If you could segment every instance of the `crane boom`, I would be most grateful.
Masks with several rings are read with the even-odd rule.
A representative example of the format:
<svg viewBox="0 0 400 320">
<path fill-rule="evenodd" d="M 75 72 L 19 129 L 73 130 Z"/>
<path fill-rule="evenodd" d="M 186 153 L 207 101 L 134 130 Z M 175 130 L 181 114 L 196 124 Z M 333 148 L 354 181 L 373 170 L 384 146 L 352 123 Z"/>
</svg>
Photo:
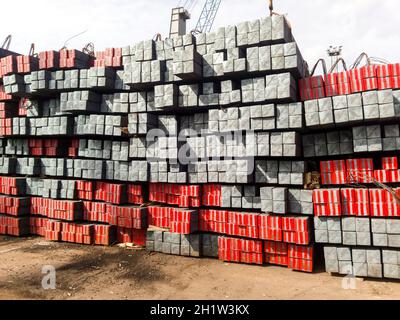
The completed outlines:
<svg viewBox="0 0 400 320">
<path fill-rule="evenodd" d="M 206 0 L 206 2 L 203 8 L 201 15 L 194 31 L 194 32 L 199 33 L 206 33 L 211 31 L 213 25 L 218 11 L 221 3 L 221 0 Z"/>
</svg>

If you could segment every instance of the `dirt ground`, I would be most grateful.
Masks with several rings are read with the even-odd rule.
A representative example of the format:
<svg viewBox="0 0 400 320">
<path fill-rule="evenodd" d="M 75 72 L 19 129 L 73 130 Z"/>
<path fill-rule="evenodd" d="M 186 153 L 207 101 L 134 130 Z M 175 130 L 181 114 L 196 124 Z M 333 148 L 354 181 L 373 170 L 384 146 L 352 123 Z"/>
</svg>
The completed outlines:
<svg viewBox="0 0 400 320">
<path fill-rule="evenodd" d="M 169 300 L 192 299 L 254 299 L 258 300 L 279 299 L 400 299 L 400 282 L 373 281 L 357 279 L 355 291 L 342 289 L 342 277 L 331 276 L 321 271 L 313 274 L 295 272 L 285 268 L 268 266 L 263 267 L 224 263 L 214 259 L 195 259 L 151 253 L 114 247 L 95 247 L 70 244 L 45 242 L 42 238 L 33 238 L 17 239 L 0 236 L 0 299 L 107 299 L 154 299 Z M 53 290 L 44 290 L 41 285 L 43 274 L 41 273 L 43 265 L 51 265 L 55 267 L 57 288 Z"/>
</svg>

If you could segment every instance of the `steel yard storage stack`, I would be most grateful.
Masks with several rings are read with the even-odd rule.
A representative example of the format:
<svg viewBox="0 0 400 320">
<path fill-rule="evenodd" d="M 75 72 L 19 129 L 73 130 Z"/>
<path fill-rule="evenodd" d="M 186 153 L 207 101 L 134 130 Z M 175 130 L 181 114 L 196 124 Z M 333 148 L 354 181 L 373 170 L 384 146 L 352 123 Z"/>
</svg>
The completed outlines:
<svg viewBox="0 0 400 320">
<path fill-rule="evenodd" d="M 67 49 L 39 53 L 37 57 L 16 55 L 1 51 L 0 120 L 0 194 L 0 234 L 17 236 L 38 235 L 50 240 L 92 245 L 111 245 L 115 243 L 133 243 L 159 253 L 196 257 L 214 257 L 223 261 L 260 265 L 271 264 L 305 272 L 314 272 L 317 251 L 316 245 L 323 246 L 326 270 L 332 273 L 353 274 L 357 276 L 400 279 L 400 193 L 396 187 L 400 182 L 400 173 L 396 151 L 400 150 L 400 65 L 373 65 L 317 76 L 310 72 L 285 17 L 271 12 L 271 16 L 218 29 L 214 32 L 195 32 L 170 38 L 144 41 L 122 48 L 111 48 L 95 54 Z"/>
</svg>

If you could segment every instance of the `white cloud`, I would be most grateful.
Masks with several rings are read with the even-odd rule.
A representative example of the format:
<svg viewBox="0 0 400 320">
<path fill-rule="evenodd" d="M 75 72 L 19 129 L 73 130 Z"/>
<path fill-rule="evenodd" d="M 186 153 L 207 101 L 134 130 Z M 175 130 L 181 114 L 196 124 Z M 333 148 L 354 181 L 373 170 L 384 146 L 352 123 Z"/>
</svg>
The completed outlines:
<svg viewBox="0 0 400 320">
<path fill-rule="evenodd" d="M 152 38 L 157 32 L 166 37 L 169 31 L 170 10 L 177 4 L 178 0 L 91 0 L 87 1 L 75 0 L 15 0 L 3 5 L 1 27 L 3 39 L 9 33 L 13 34 L 12 50 L 27 54 L 31 42 L 36 42 L 38 51 L 61 48 L 67 38 L 87 29 L 86 33 L 68 43 L 70 47 L 82 48 L 86 42 L 94 42 L 97 50 L 102 50 L 107 47 L 117 47 Z M 326 57 L 326 50 L 329 45 L 343 45 L 344 56 L 349 66 L 363 50 L 373 56 L 387 59 L 392 62 L 400 61 L 400 34 L 397 30 L 398 22 L 397 14 L 400 10 L 400 2 L 396 0 L 287 0 L 285 1 L 275 1 L 275 11 L 287 15 L 293 27 L 293 32 L 306 60 L 312 65 L 319 57 Z M 242 21 L 257 19 L 269 13 L 266 0 L 223 0 L 214 27 L 235 24 Z M 198 5 L 192 13 L 193 18 L 188 29 L 194 27 L 204 1 L 198 1 Z M 18 14 L 4 14 L 4 12 L 18 12 Z"/>
</svg>

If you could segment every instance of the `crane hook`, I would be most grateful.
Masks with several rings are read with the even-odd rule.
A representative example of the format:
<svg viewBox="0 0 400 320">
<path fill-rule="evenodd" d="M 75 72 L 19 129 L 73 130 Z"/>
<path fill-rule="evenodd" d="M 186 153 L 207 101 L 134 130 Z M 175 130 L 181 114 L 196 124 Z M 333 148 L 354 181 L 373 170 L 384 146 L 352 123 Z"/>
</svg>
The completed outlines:
<svg viewBox="0 0 400 320">
<path fill-rule="evenodd" d="M 274 9 L 273 4 L 273 0 L 269 0 L 269 4 L 270 16 L 273 16 L 273 11 Z"/>
</svg>

